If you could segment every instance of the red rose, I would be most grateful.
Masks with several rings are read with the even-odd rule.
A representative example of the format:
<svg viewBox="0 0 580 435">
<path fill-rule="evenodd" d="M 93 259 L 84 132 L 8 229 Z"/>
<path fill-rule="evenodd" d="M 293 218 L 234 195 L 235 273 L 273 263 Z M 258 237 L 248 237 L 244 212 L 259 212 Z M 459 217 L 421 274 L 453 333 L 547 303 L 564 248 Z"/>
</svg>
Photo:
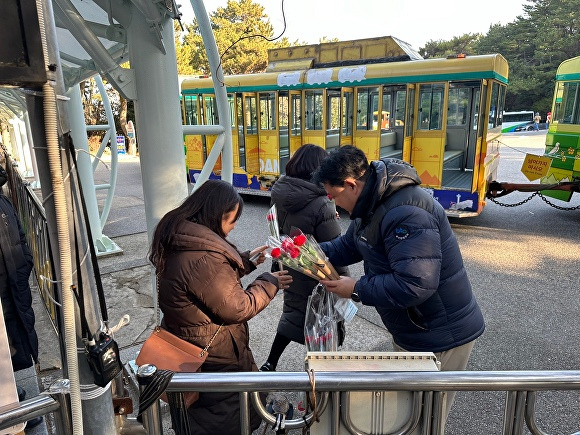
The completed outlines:
<svg viewBox="0 0 580 435">
<path fill-rule="evenodd" d="M 301 234 L 294 238 L 294 244 L 297 246 L 301 246 L 305 244 L 306 240 L 307 240 L 305 235 Z"/>
<path fill-rule="evenodd" d="M 279 258 L 281 254 L 281 252 L 280 248 L 273 248 L 271 251 L 271 256 L 274 258 Z"/>
</svg>

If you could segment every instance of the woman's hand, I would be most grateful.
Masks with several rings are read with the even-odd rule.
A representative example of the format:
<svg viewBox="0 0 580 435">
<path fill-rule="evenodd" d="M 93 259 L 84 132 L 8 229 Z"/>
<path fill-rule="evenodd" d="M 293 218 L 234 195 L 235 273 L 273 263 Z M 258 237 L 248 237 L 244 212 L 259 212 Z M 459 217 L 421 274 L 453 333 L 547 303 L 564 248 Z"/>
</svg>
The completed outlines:
<svg viewBox="0 0 580 435">
<path fill-rule="evenodd" d="M 283 290 L 288 288 L 290 284 L 291 284 L 293 280 L 291 275 L 289 275 L 287 270 L 281 270 L 283 271 L 272 272 L 272 276 L 273 274 L 278 280 L 278 288 Z"/>
<path fill-rule="evenodd" d="M 261 246 L 256 248 L 249 253 L 249 260 L 257 266 L 257 265 L 261 264 L 265 261 L 266 257 L 265 252 L 264 252 L 268 247 L 267 245 L 263 245 Z"/>
</svg>

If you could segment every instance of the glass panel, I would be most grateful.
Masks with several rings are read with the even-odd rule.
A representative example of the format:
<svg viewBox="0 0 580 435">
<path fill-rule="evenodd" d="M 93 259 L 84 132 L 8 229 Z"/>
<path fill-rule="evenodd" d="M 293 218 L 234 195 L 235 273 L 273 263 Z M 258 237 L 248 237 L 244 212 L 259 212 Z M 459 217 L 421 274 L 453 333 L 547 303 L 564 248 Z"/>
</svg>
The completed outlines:
<svg viewBox="0 0 580 435">
<path fill-rule="evenodd" d="M 198 116 L 198 96 L 186 95 L 184 96 L 185 114 L 185 124 L 190 125 L 199 125 Z"/>
<path fill-rule="evenodd" d="M 293 94 L 291 97 L 292 113 L 292 121 L 291 136 L 301 136 L 301 96 Z"/>
<path fill-rule="evenodd" d="M 499 87 L 499 83 L 493 83 L 492 87 L 492 91 L 490 104 L 490 108 L 488 124 L 488 128 L 492 128 L 497 126 L 499 117 L 498 116 L 498 107 Z"/>
<path fill-rule="evenodd" d="M 554 119 L 560 123 L 569 124 L 576 124 L 580 123 L 580 117 L 579 84 L 575 82 L 572 83 L 559 83 L 559 87 L 556 100 Z"/>
<path fill-rule="evenodd" d="M 205 104 L 205 110 L 204 125 L 215 125 L 219 124 L 219 121 L 217 111 L 217 103 L 214 96 L 204 96 Z"/>
<path fill-rule="evenodd" d="M 394 115 L 394 119 L 391 115 L 391 122 L 394 122 L 394 126 L 404 126 L 405 112 L 406 90 L 401 90 L 396 92 Z"/>
<path fill-rule="evenodd" d="M 305 111 L 306 123 L 305 128 L 308 130 L 322 130 L 323 126 L 322 122 L 323 112 L 323 90 L 310 90 L 305 92 L 305 105 L 306 103 Z"/>
<path fill-rule="evenodd" d="M 336 134 L 338 132 L 340 117 L 340 91 L 328 90 L 327 93 L 327 130 L 335 130 Z"/>
<path fill-rule="evenodd" d="M 472 121 L 471 125 L 473 130 L 477 130 L 478 124 L 478 120 L 480 108 L 480 100 L 481 92 L 478 88 L 478 90 L 476 90 L 474 100 L 475 98 L 474 104 L 474 108 L 472 116 Z M 481 137 L 482 133 L 481 129 L 478 133 L 478 137 Z"/>
<path fill-rule="evenodd" d="M 413 122 L 414 111 L 415 93 L 415 89 L 410 89 L 408 94 L 408 99 L 409 103 L 407 106 L 407 118 L 409 121 L 406 126 L 405 132 L 405 136 L 409 137 L 413 135 Z"/>
<path fill-rule="evenodd" d="M 449 93 L 448 113 L 447 126 L 462 126 L 467 124 L 467 116 L 468 110 L 470 89 L 466 88 L 450 88 Z"/>
<path fill-rule="evenodd" d="M 392 101 L 392 95 L 389 91 L 389 93 L 383 93 L 382 104 L 382 114 L 380 118 L 380 127 L 383 131 L 391 128 Z M 379 122 L 379 116 L 373 116 L 375 122 Z M 385 92 L 385 90 L 382 91 Z"/>
<path fill-rule="evenodd" d="M 342 136 L 352 136 L 353 130 L 353 121 L 354 101 L 353 92 L 345 92 L 343 96 L 342 119 Z"/>
<path fill-rule="evenodd" d="M 234 95 L 232 94 L 227 94 L 228 101 L 229 105 L 230 121 L 232 128 L 235 128 L 235 114 Z"/>
<path fill-rule="evenodd" d="M 378 88 L 375 87 L 371 88 L 358 88 L 357 93 L 357 130 L 378 130 L 378 123 L 373 126 L 373 116 L 374 112 L 378 112 L 378 100 L 379 102 Z"/>
<path fill-rule="evenodd" d="M 442 128 L 443 100 L 444 85 L 440 84 L 434 85 L 421 85 L 419 90 L 420 94 L 419 99 L 419 118 L 417 128 L 420 130 L 438 130 Z"/>
<path fill-rule="evenodd" d="M 276 130 L 276 112 L 275 107 L 276 95 L 273 91 L 268 93 L 260 93 L 260 130 Z"/>
<path fill-rule="evenodd" d="M 246 130 L 247 134 L 257 134 L 257 117 L 256 96 L 246 97 Z"/>
<path fill-rule="evenodd" d="M 237 116 L 238 138 L 239 161 L 240 167 L 244 170 L 246 166 L 245 145 L 245 140 L 243 126 L 244 117 L 243 116 L 243 101 L 241 95 L 236 96 Z"/>
</svg>

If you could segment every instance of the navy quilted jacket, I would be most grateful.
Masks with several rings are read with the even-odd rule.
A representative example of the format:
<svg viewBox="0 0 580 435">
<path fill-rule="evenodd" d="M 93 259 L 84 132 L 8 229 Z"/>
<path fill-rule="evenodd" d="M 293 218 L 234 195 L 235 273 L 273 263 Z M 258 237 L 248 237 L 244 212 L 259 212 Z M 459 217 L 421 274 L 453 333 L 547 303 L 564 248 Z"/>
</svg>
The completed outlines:
<svg viewBox="0 0 580 435">
<path fill-rule="evenodd" d="M 337 239 L 321 244 L 333 265 L 344 266 L 364 260 L 364 274 L 355 286 L 363 304 L 375 307 L 397 345 L 409 351 L 422 351 L 441 352 L 472 341 L 484 332 L 484 321 L 466 273 L 457 241 L 442 207 L 426 190 L 419 187 L 420 179 L 412 166 L 395 159 L 371 162 L 371 173 L 351 215 L 353 221 L 345 234 Z"/>
</svg>

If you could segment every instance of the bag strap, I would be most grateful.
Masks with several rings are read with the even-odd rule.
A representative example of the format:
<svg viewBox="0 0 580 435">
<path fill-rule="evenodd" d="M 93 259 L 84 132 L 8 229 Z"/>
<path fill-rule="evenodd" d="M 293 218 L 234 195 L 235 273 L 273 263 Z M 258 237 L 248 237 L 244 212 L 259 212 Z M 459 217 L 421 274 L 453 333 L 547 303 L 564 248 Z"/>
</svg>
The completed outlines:
<svg viewBox="0 0 580 435">
<path fill-rule="evenodd" d="M 157 332 L 160 328 L 160 317 L 159 298 L 159 294 L 160 290 L 159 285 L 159 274 L 156 274 L 156 278 L 157 300 L 157 308 L 155 312 L 155 321 L 156 325 L 155 329 Z M 217 331 L 213 335 L 206 346 L 205 346 L 200 354 L 200 357 L 204 356 L 220 331 L 223 325 L 222 322 Z"/>
</svg>

